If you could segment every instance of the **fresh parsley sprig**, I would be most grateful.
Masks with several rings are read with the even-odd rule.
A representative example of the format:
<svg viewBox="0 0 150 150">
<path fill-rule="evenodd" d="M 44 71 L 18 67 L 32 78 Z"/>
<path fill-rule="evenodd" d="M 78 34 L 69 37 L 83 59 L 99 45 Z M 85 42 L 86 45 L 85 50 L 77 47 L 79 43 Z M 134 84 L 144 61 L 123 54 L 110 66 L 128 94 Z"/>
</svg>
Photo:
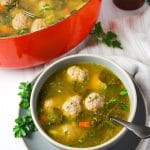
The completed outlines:
<svg viewBox="0 0 150 150">
<path fill-rule="evenodd" d="M 31 116 L 24 116 L 26 117 L 21 117 L 16 119 L 15 122 L 16 124 L 14 128 L 13 127 L 14 136 L 17 137 L 23 137 L 32 132 L 38 131 L 37 130 L 34 124 Z"/>
<path fill-rule="evenodd" d="M 18 34 L 20 34 L 21 35 L 29 32 L 29 29 L 25 28 L 24 29 L 20 29 L 18 32 Z"/>
<path fill-rule="evenodd" d="M 105 32 L 104 31 L 100 22 L 99 22 L 97 23 L 96 23 L 94 28 L 90 34 L 91 34 L 98 44 L 99 43 L 103 43 L 109 47 L 118 48 L 122 49 L 122 47 L 121 43 L 117 38 L 117 34 L 115 34 L 115 33 L 111 31 Z"/>
<path fill-rule="evenodd" d="M 110 106 L 118 104 L 116 105 L 120 106 L 121 109 L 125 111 L 127 111 L 129 109 L 127 104 L 123 103 L 124 102 L 120 102 L 115 98 L 111 98 L 108 102 L 104 104 L 104 109 L 107 110 L 108 110 Z"/>
<path fill-rule="evenodd" d="M 121 89 L 120 94 L 122 96 L 128 95 L 128 91 L 125 89 Z"/>
<path fill-rule="evenodd" d="M 30 99 L 30 97 L 32 89 L 32 87 L 31 83 L 25 82 L 21 82 L 19 86 L 20 93 L 19 91 L 18 95 L 19 95 L 21 99 L 20 106 L 21 108 L 28 109 L 30 105 L 30 101 L 29 103 Z"/>
<path fill-rule="evenodd" d="M 21 82 L 19 86 L 19 92 L 18 94 L 20 97 L 21 98 L 20 107 L 25 110 L 26 115 L 22 117 L 20 117 L 16 119 L 15 120 L 15 125 L 13 129 L 14 135 L 16 137 L 23 137 L 29 134 L 29 133 L 37 131 L 37 130 L 32 119 L 30 111 L 30 97 L 32 89 L 32 84 L 28 82 Z"/>
</svg>

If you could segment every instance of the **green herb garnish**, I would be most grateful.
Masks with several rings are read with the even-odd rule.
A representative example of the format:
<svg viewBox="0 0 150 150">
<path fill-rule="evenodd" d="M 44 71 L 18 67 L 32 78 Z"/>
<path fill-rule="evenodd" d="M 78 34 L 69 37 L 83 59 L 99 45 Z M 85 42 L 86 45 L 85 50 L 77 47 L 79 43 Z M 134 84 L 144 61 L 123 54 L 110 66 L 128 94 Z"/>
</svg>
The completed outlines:
<svg viewBox="0 0 150 150">
<path fill-rule="evenodd" d="M 105 110 L 109 109 L 109 107 L 113 105 L 117 105 L 120 106 L 121 109 L 127 111 L 128 109 L 128 105 L 124 103 L 120 102 L 116 99 L 115 98 L 111 98 L 109 101 L 104 104 L 104 108 Z"/>
<path fill-rule="evenodd" d="M 85 85 L 89 82 L 89 79 L 86 77 L 83 82 L 84 86 Z"/>
<path fill-rule="evenodd" d="M 122 46 L 120 41 L 118 41 L 117 36 L 117 34 L 113 33 L 115 32 L 109 31 L 105 33 L 102 27 L 100 22 L 99 21 L 96 25 L 95 23 L 95 26 L 91 33 L 92 37 L 93 36 L 97 43 L 100 43 L 98 42 L 106 44 L 108 47 L 118 48 L 122 49 Z"/>
<path fill-rule="evenodd" d="M 123 103 L 119 103 L 119 107 L 120 106 L 122 110 L 127 111 L 129 109 L 127 104 Z"/>
<path fill-rule="evenodd" d="M 54 108 L 53 111 L 53 113 L 48 116 L 48 118 L 51 124 L 54 125 L 54 124 L 57 125 L 61 124 L 64 120 L 64 117 L 60 109 L 56 108 Z"/>
<path fill-rule="evenodd" d="M 48 116 L 49 119 L 51 123 L 53 123 L 57 122 L 58 118 L 59 119 L 57 115 L 56 114 L 52 114 Z"/>
<path fill-rule="evenodd" d="M 81 83 L 77 81 L 73 81 L 73 89 L 76 93 L 77 92 L 81 90 L 88 84 L 89 80 L 88 78 L 85 78 L 82 83 Z"/>
<path fill-rule="evenodd" d="M 26 116 L 20 117 L 15 120 L 15 125 L 13 129 L 14 135 L 16 137 L 23 137 L 29 134 L 29 133 L 37 131 L 37 130 L 32 119 L 30 111 L 30 104 L 29 102 L 32 89 L 32 87 L 31 83 L 27 82 L 21 82 L 19 86 L 20 93 L 19 91 L 18 95 L 19 95 L 21 99 L 20 106 L 22 108 L 26 111 Z"/>
<path fill-rule="evenodd" d="M 41 9 L 40 14 L 36 17 L 44 17 L 45 16 L 45 12 L 49 10 L 50 9 L 50 5 L 46 4 L 45 5 L 41 7 Z"/>
<path fill-rule="evenodd" d="M 104 109 L 108 110 L 107 109 L 111 106 L 109 105 L 116 104 L 117 103 L 117 99 L 113 98 L 111 98 L 108 102 L 104 104 Z"/>
<path fill-rule="evenodd" d="M 113 98 L 111 98 L 108 103 L 111 104 L 117 104 L 117 99 Z"/>
<path fill-rule="evenodd" d="M 21 108 L 28 109 L 30 105 L 30 103 L 29 102 L 32 89 L 32 85 L 30 83 L 26 82 L 21 82 L 19 88 L 20 92 L 17 94 L 19 95 L 21 99 L 20 106 Z"/>
<path fill-rule="evenodd" d="M 120 94 L 122 96 L 124 96 L 128 94 L 128 91 L 125 89 L 121 89 Z"/>
<path fill-rule="evenodd" d="M 101 95 L 105 95 L 107 91 L 108 87 L 107 84 L 104 84 L 104 88 L 102 92 L 101 90 L 99 93 Z"/>
<path fill-rule="evenodd" d="M 95 133 L 93 131 L 89 131 L 88 133 L 87 131 L 87 136 L 88 138 L 92 138 L 95 137 Z"/>
<path fill-rule="evenodd" d="M 37 131 L 37 130 L 34 124 L 31 116 L 24 116 L 26 117 L 21 117 L 16 119 L 15 122 L 16 124 L 14 128 L 13 129 L 13 130 L 15 137 L 23 137 L 30 133 L 30 132 L 34 132 Z"/>
<path fill-rule="evenodd" d="M 29 32 L 29 29 L 23 28 L 25 29 L 21 29 L 18 31 L 18 35 L 19 33 L 21 35 Z"/>
<path fill-rule="evenodd" d="M 42 6 L 41 10 L 44 11 L 46 11 L 50 9 L 50 6 L 48 4 L 44 4 L 46 5 Z"/>
<path fill-rule="evenodd" d="M 47 117 L 51 120 L 54 120 L 58 118 L 58 116 L 54 114 L 52 114 Z"/>
<path fill-rule="evenodd" d="M 107 84 L 104 84 L 104 90 L 105 92 L 108 88 Z"/>
<path fill-rule="evenodd" d="M 83 143 L 83 139 L 79 139 L 78 142 L 82 144 Z"/>
</svg>

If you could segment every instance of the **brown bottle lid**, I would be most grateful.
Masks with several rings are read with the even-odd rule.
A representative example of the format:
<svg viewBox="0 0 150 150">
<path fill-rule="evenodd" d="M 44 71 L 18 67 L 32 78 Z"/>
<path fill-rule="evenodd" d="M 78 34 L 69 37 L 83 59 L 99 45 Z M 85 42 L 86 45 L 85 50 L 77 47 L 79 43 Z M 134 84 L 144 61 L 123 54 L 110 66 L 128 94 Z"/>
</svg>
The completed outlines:
<svg viewBox="0 0 150 150">
<path fill-rule="evenodd" d="M 113 0 L 114 4 L 118 7 L 125 10 L 134 10 L 139 8 L 144 4 L 145 0 Z"/>
</svg>

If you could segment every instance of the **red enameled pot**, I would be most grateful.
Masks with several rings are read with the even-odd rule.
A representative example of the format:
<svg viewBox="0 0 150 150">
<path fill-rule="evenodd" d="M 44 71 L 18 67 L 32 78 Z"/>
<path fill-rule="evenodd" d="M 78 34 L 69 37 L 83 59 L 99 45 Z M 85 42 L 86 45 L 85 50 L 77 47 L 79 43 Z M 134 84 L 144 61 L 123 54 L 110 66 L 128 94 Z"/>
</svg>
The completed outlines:
<svg viewBox="0 0 150 150">
<path fill-rule="evenodd" d="M 31 67 L 37 65 L 42 64 L 48 61 L 61 55 L 70 50 L 80 43 L 89 33 L 94 25 L 98 17 L 100 9 L 101 4 L 101 0 L 90 0 L 89 2 L 74 14 L 67 18 L 54 25 L 48 27 L 48 28 L 32 33 L 20 36 L 12 37 L 0 38 L 0 67 L 3 68 L 10 68 L 15 69 Z"/>
</svg>

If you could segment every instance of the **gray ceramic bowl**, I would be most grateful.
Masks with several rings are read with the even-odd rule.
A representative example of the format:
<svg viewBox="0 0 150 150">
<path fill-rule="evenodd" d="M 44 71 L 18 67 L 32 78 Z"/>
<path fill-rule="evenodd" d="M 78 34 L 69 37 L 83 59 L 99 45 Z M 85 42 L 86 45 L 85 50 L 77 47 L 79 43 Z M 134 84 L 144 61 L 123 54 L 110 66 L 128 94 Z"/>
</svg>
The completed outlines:
<svg viewBox="0 0 150 150">
<path fill-rule="evenodd" d="M 70 150 L 70 149 L 74 150 L 79 149 L 79 148 L 74 148 L 66 146 L 57 142 L 47 135 L 43 129 L 42 128 L 38 120 L 37 115 L 37 101 L 38 95 L 42 86 L 48 78 L 50 76 L 60 68 L 69 64 L 75 63 L 78 62 L 90 62 L 94 63 L 99 64 L 107 68 L 113 72 L 114 74 L 118 76 L 125 86 L 128 91 L 128 92 L 130 99 L 130 112 L 128 120 L 130 122 L 132 122 L 134 118 L 136 111 L 137 104 L 137 100 L 136 91 L 133 83 L 128 74 L 122 69 L 119 66 L 105 58 L 87 54 L 80 55 L 78 54 L 79 55 L 74 55 L 62 58 L 54 62 L 39 76 L 34 85 L 31 96 L 31 112 L 33 119 L 34 122 L 39 132 L 52 144 L 61 149 L 63 149 Z M 124 127 L 118 134 L 108 141 L 103 144 L 98 145 L 93 147 L 85 148 L 80 148 L 82 150 L 94 150 L 98 149 L 100 150 L 107 149 L 119 141 L 124 134 L 125 134 L 126 130 Z"/>
</svg>

